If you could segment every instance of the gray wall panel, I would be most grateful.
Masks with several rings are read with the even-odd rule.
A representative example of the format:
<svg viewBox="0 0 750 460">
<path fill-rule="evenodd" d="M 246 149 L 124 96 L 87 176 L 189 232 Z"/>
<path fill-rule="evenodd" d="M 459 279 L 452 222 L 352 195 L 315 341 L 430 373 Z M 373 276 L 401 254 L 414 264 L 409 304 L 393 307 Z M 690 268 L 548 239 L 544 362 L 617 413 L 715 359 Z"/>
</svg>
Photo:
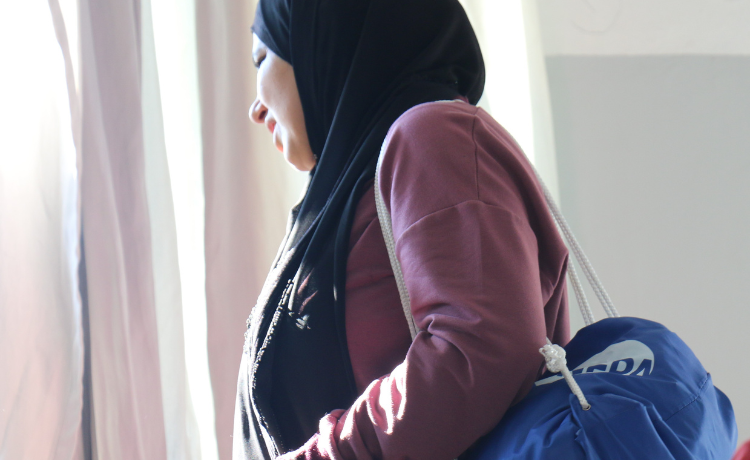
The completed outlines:
<svg viewBox="0 0 750 460">
<path fill-rule="evenodd" d="M 750 103 L 750 57 L 690 56 L 615 57 L 593 56 L 554 56 L 547 59 L 559 170 L 562 207 L 622 314 L 653 319 L 670 327 L 690 345 L 712 375 L 716 384 L 732 398 L 738 420 L 741 440 L 750 438 L 750 397 L 747 393 L 750 371 L 743 356 L 750 325 Z"/>
</svg>

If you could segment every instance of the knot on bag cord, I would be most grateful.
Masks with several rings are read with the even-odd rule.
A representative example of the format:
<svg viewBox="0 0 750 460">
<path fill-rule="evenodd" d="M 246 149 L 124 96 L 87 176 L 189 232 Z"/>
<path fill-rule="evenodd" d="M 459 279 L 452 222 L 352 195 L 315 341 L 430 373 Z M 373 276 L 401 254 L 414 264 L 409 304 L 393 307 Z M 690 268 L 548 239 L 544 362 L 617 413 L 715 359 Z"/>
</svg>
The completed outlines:
<svg viewBox="0 0 750 460">
<path fill-rule="evenodd" d="M 547 368 L 550 372 L 557 373 L 562 372 L 563 368 L 567 369 L 566 353 L 564 349 L 558 345 L 552 344 L 548 338 L 548 343 L 543 346 L 540 350 L 540 352 L 545 358 Z"/>
<path fill-rule="evenodd" d="M 567 367 L 566 354 L 565 350 L 558 345 L 554 344 L 547 338 L 547 342 L 543 347 L 539 349 L 540 353 L 544 356 L 547 369 L 553 373 L 562 373 L 563 377 L 574 395 L 576 396 L 583 410 L 588 410 L 592 407 L 587 401 L 582 391 Z"/>
</svg>

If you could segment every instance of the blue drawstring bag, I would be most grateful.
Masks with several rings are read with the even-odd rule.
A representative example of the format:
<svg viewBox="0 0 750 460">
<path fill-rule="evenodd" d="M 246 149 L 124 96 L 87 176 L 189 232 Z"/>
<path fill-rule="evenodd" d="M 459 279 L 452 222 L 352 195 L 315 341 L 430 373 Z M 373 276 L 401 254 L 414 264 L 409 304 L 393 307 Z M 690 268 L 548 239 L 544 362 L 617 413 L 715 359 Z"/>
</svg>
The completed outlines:
<svg viewBox="0 0 750 460">
<path fill-rule="evenodd" d="M 539 351 L 545 356 L 548 371 L 539 379 L 526 397 L 507 412 L 499 424 L 461 457 L 473 460 L 530 460 L 534 459 L 641 460 L 730 460 L 737 443 L 737 428 L 731 403 L 725 395 L 713 385 L 711 377 L 688 346 L 675 334 L 659 323 L 638 318 L 620 317 L 590 263 L 546 187 L 542 184 L 548 206 L 575 260 L 579 263 L 608 317 L 596 323 L 574 267 L 570 262 L 568 273 L 586 326 L 563 348 L 549 344 Z"/>
<path fill-rule="evenodd" d="M 608 317 L 596 323 L 574 267 L 570 262 L 568 272 L 586 327 L 580 330 L 564 349 L 550 343 L 540 350 L 547 362 L 547 370 L 521 402 L 507 411 L 500 423 L 461 457 L 472 460 L 530 460 L 534 459 L 641 460 L 730 460 L 737 443 L 737 428 L 731 403 L 725 395 L 713 385 L 711 377 L 688 346 L 675 334 L 659 323 L 638 318 L 620 317 L 591 265 L 549 192 L 539 178 L 550 211 L 564 237 L 575 260 L 579 263 Z"/>
<path fill-rule="evenodd" d="M 473 460 L 526 459 L 634 459 L 674 459 L 727 460 L 731 458 L 737 442 L 737 430 L 731 405 L 727 397 L 714 386 L 710 376 L 686 344 L 676 335 L 660 324 L 639 318 L 622 317 L 605 319 L 581 329 L 565 348 L 567 364 L 591 409 L 585 411 L 562 377 L 548 372 L 538 381 L 524 400 L 510 409 L 496 428 L 477 443 L 465 456 Z"/>
</svg>

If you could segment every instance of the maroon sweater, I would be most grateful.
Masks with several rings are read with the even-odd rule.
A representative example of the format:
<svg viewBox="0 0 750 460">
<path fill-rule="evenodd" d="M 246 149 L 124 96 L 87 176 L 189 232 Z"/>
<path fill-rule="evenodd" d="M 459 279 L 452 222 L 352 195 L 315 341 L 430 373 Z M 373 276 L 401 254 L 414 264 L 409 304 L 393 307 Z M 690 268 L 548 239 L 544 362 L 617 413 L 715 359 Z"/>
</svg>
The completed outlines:
<svg viewBox="0 0 750 460">
<path fill-rule="evenodd" d="M 385 201 L 391 213 L 397 254 L 411 299 L 411 309 L 420 332 L 412 343 L 378 221 L 372 186 L 364 195 L 357 208 L 351 236 L 346 295 L 346 324 L 348 344 L 357 387 L 361 394 L 352 407 L 334 411 L 321 420 L 319 432 L 305 446 L 281 459 L 453 459 L 496 425 L 508 408 L 528 392 L 544 365 L 539 349 L 548 337 L 557 344 L 567 344 L 569 333 L 565 280 L 567 250 L 557 232 L 528 161 L 510 135 L 483 110 L 460 101 L 426 103 L 410 109 L 393 124 L 386 139 L 385 157 L 380 176 Z"/>
</svg>

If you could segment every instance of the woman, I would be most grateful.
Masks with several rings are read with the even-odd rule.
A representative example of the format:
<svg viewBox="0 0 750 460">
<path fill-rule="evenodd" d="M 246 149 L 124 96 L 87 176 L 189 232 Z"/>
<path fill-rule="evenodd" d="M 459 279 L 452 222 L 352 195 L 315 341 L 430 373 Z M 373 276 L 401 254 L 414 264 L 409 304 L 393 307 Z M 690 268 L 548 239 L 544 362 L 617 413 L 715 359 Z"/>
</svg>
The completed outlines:
<svg viewBox="0 0 750 460">
<path fill-rule="evenodd" d="M 311 172 L 305 199 L 293 210 L 290 228 L 249 321 L 238 384 L 234 455 L 236 459 L 281 458 L 285 459 L 456 458 L 498 422 L 508 407 L 522 398 L 540 374 L 544 362 L 538 351 L 547 337 L 563 345 L 569 338 L 564 278 L 568 253 L 557 233 L 531 168 L 515 142 L 487 113 L 475 107 L 484 87 L 484 65 L 475 35 L 458 0 L 261 0 L 256 14 L 253 58 L 258 68 L 258 97 L 251 109 L 251 119 L 268 126 L 276 146 L 294 167 Z M 373 179 L 381 145 L 385 154 L 380 179 L 419 333 L 412 343 L 375 210 Z"/>
</svg>

